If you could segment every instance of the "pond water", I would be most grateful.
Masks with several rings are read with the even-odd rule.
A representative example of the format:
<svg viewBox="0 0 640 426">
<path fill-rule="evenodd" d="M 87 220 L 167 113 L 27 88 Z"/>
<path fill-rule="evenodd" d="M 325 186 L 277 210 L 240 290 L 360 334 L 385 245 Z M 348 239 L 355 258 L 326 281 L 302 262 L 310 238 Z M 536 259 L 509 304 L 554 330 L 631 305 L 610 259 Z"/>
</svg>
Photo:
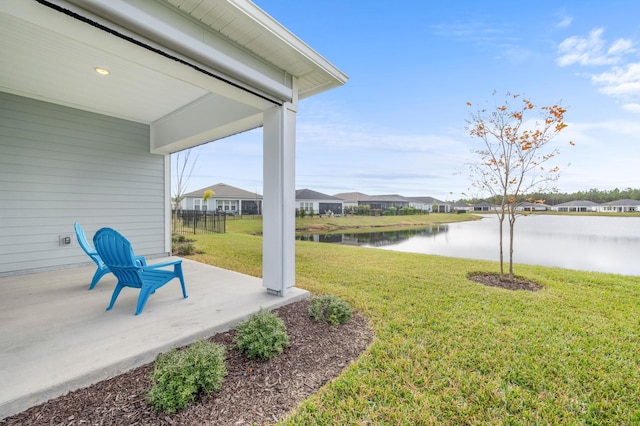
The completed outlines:
<svg viewBox="0 0 640 426">
<path fill-rule="evenodd" d="M 640 217 L 565 216 L 549 215 L 529 215 L 518 218 L 515 225 L 514 262 L 519 263 L 560 267 L 570 269 L 605 272 L 627 275 L 640 275 Z M 485 215 L 482 220 L 438 225 L 426 229 L 362 234 L 302 235 L 297 239 L 357 245 L 397 251 L 498 261 L 498 222 L 495 215 Z M 505 224 L 505 261 L 508 261 L 508 226 Z"/>
</svg>

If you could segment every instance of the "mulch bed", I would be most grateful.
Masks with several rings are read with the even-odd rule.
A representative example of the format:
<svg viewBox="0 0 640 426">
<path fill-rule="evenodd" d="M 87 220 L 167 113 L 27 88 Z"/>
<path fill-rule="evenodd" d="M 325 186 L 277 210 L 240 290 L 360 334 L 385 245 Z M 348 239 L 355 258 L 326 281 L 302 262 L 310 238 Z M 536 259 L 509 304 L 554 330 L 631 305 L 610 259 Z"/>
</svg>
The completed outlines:
<svg viewBox="0 0 640 426">
<path fill-rule="evenodd" d="M 121 375 L 69 393 L 10 417 L 0 420 L 0 425 L 223 425 L 270 424 L 284 418 L 304 400 L 336 376 L 365 350 L 373 339 L 373 334 L 365 319 L 356 313 L 347 324 L 335 326 L 315 322 L 308 317 L 308 301 L 299 301 L 273 311 L 285 321 L 291 344 L 280 356 L 268 361 L 249 360 L 237 351 L 229 349 L 235 331 L 217 334 L 210 339 L 227 346 L 226 363 L 228 371 L 221 390 L 199 398 L 182 412 L 171 415 L 156 412 L 146 401 L 146 393 L 151 384 L 149 378 L 153 369 L 153 364 L 144 365 Z"/>
<path fill-rule="evenodd" d="M 468 278 L 473 281 L 487 286 L 498 287 L 510 290 L 520 290 L 537 291 L 543 288 L 543 286 L 537 283 L 516 277 L 515 277 L 510 281 L 506 279 L 500 281 L 500 277 L 498 274 L 482 273 L 469 275 Z"/>
</svg>

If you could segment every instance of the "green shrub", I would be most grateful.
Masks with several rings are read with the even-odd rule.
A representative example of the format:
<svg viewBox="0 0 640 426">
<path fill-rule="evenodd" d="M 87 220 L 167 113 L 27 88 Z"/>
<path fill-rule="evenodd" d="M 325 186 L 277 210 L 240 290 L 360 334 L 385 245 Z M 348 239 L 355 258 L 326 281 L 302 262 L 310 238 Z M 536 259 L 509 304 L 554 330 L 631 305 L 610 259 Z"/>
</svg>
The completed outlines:
<svg viewBox="0 0 640 426">
<path fill-rule="evenodd" d="M 172 242 L 175 243 L 183 243 L 188 241 L 186 237 L 183 235 L 177 234 L 173 234 L 172 237 Z"/>
<path fill-rule="evenodd" d="M 314 297 L 310 302 L 308 310 L 310 316 L 317 322 L 326 321 L 332 325 L 345 324 L 352 316 L 352 308 L 345 300 L 331 294 Z"/>
<path fill-rule="evenodd" d="M 173 413 L 181 410 L 201 393 L 205 394 L 220 389 L 224 377 L 227 373 L 225 362 L 225 346 L 205 340 L 201 340 L 181 350 L 173 349 L 165 354 L 159 355 L 155 363 L 152 378 L 153 384 L 148 393 L 148 402 L 158 411 Z"/>
<path fill-rule="evenodd" d="M 390 207 L 382 213 L 385 216 L 393 216 L 397 214 L 397 208 L 392 206 Z"/>
<path fill-rule="evenodd" d="M 195 246 L 192 244 L 194 240 L 186 238 L 184 235 L 176 234 L 172 234 L 172 255 L 185 256 L 192 255 L 196 253 Z"/>
<path fill-rule="evenodd" d="M 185 243 L 183 244 L 175 245 L 174 248 L 174 254 L 180 256 L 186 256 L 195 254 L 195 246 L 191 243 Z"/>
<path fill-rule="evenodd" d="M 363 215 L 367 216 L 370 215 L 370 210 L 371 210 L 369 205 L 359 205 L 357 208 L 357 215 Z"/>
<path fill-rule="evenodd" d="M 420 210 L 410 206 L 406 206 L 404 207 L 403 207 L 398 211 L 400 215 L 412 215 L 419 214 L 420 212 Z"/>
<path fill-rule="evenodd" d="M 282 353 L 285 347 L 289 346 L 289 339 L 284 322 L 274 313 L 262 309 L 253 315 L 235 327 L 237 333 L 233 341 L 233 347 L 246 354 L 249 359 L 270 359 Z"/>
</svg>

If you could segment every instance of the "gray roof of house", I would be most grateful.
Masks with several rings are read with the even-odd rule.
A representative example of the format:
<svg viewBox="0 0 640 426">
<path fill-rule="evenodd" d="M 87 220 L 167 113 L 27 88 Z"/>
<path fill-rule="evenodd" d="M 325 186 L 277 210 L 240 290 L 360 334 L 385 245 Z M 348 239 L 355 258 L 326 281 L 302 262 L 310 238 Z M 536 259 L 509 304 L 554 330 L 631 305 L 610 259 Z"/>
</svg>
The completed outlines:
<svg viewBox="0 0 640 426">
<path fill-rule="evenodd" d="M 553 207 L 569 207 L 588 206 L 595 206 L 600 205 L 594 202 L 586 200 L 573 200 L 575 201 L 571 201 L 559 204 L 552 206 Z"/>
<path fill-rule="evenodd" d="M 599 205 L 606 206 L 640 206 L 640 200 L 624 199 L 620 200 L 619 200 L 603 203 Z"/>
<path fill-rule="evenodd" d="M 405 197 L 408 199 L 412 201 L 421 203 L 426 204 L 446 204 L 446 203 L 442 201 L 429 196 L 420 196 L 416 197 Z"/>
<path fill-rule="evenodd" d="M 374 195 L 368 197 L 370 198 L 366 201 L 390 202 L 410 202 L 410 200 L 406 197 L 396 194 L 391 194 L 387 195 Z"/>
<path fill-rule="evenodd" d="M 342 202 L 343 200 L 337 197 L 325 194 L 315 191 L 308 189 L 300 189 L 296 191 L 296 200 L 333 200 L 337 201 Z"/>
<path fill-rule="evenodd" d="M 349 193 L 344 193 L 334 194 L 334 197 L 341 199 L 344 201 L 348 202 L 352 202 L 365 201 L 369 200 L 370 196 L 366 194 L 359 192 L 347 192 Z"/>
<path fill-rule="evenodd" d="M 262 195 L 258 194 L 257 192 L 253 192 L 247 191 L 243 189 L 235 187 L 223 183 L 220 183 L 207 187 L 185 194 L 185 197 L 203 197 L 206 190 L 211 190 L 215 193 L 214 198 L 232 198 L 255 199 L 263 199 Z"/>
</svg>

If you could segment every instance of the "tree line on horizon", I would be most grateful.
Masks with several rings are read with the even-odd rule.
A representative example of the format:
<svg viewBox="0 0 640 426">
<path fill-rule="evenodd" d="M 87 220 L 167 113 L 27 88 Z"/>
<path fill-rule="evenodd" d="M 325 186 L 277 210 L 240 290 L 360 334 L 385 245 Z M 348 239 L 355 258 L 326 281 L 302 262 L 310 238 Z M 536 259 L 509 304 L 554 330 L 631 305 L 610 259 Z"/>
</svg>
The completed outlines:
<svg viewBox="0 0 640 426">
<path fill-rule="evenodd" d="M 572 193 L 536 193 L 528 195 L 527 198 L 533 200 L 549 205 L 555 205 L 577 200 L 582 201 L 589 201 L 600 204 L 625 199 L 640 200 L 640 189 L 628 188 L 621 190 L 617 188 L 610 190 L 601 190 L 593 188 L 585 191 L 580 191 Z M 459 200 L 460 202 L 474 204 L 481 202 L 499 203 L 499 199 L 493 200 L 497 197 L 464 199 Z"/>
</svg>

